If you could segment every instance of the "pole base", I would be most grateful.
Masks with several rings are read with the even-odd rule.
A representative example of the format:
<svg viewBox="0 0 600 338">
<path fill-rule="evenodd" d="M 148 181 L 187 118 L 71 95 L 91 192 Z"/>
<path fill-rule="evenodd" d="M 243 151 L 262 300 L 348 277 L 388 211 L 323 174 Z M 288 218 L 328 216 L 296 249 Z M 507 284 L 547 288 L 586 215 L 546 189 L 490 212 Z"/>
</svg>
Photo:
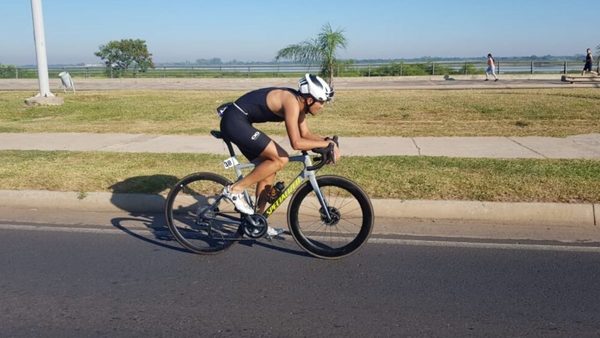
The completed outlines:
<svg viewBox="0 0 600 338">
<path fill-rule="evenodd" d="M 47 97 L 41 96 L 35 96 L 25 100 L 25 104 L 29 106 L 56 106 L 63 105 L 65 100 L 61 97 L 51 96 Z"/>
</svg>

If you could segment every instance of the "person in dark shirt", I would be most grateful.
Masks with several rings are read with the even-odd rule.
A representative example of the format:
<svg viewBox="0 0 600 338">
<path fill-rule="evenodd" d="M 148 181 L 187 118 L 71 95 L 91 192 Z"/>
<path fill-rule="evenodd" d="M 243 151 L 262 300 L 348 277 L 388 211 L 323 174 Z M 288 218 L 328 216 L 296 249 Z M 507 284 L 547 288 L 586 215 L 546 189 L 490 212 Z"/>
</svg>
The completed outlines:
<svg viewBox="0 0 600 338">
<path fill-rule="evenodd" d="M 592 52 L 590 48 L 588 48 L 586 57 L 584 67 L 582 71 L 582 75 L 587 72 L 591 72 L 592 71 L 593 61 Z"/>
<path fill-rule="evenodd" d="M 306 119 L 308 113 L 317 116 L 326 102 L 332 99 L 334 92 L 322 78 L 311 74 L 307 74 L 299 80 L 299 89 L 270 87 L 259 89 L 246 93 L 230 105 L 223 111 L 220 126 L 223 136 L 237 146 L 247 159 L 256 163 L 256 167 L 246 176 L 230 186 L 224 188 L 223 195 L 232 201 L 240 212 L 251 215 L 254 211 L 243 196 L 243 190 L 257 183 L 256 193 L 257 199 L 257 212 L 263 212 L 266 205 L 266 188 L 270 189 L 275 179 L 276 173 L 285 167 L 288 162 L 288 154 L 280 145 L 254 126 L 254 124 L 272 121 L 284 121 L 286 130 L 291 146 L 294 150 L 310 150 L 316 148 L 327 147 L 330 143 L 334 143 L 334 155 L 337 161 L 340 155 L 337 145 L 329 138 L 314 134 L 309 130 Z"/>
</svg>

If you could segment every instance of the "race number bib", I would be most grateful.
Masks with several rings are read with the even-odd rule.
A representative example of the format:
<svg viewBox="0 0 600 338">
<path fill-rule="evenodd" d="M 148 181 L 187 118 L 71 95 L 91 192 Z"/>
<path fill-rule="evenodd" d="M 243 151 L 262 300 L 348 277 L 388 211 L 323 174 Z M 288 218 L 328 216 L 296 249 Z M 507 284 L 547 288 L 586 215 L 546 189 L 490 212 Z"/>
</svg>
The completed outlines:
<svg viewBox="0 0 600 338">
<path fill-rule="evenodd" d="M 231 157 L 227 159 L 223 161 L 223 162 L 225 169 L 229 169 L 239 164 L 239 163 L 236 158 L 237 157 Z"/>
</svg>

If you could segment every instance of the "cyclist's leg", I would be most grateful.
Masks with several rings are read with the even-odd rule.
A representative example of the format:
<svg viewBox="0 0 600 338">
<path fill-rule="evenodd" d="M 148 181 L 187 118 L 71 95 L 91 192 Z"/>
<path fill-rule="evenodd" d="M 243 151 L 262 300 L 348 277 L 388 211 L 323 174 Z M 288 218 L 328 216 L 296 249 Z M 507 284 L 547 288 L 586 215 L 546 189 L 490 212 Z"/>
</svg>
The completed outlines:
<svg viewBox="0 0 600 338">
<path fill-rule="evenodd" d="M 230 191 L 237 194 L 256 183 L 258 183 L 256 193 L 257 191 L 257 202 L 260 196 L 264 194 L 265 187 L 273 182 L 275 173 L 286 165 L 288 161 L 288 153 L 268 136 L 256 128 L 241 114 L 231 114 L 227 110 L 221 121 L 221 130 L 227 138 L 236 145 L 248 160 L 255 162 L 256 168 L 241 180 L 235 183 L 230 187 Z M 264 209 L 264 200 L 259 206 L 259 210 Z"/>
<path fill-rule="evenodd" d="M 238 147 L 244 156 L 250 161 L 255 162 L 256 167 L 246 178 L 232 186 L 232 192 L 239 193 L 249 186 L 262 180 L 271 175 L 286 164 L 288 154 L 268 136 L 253 126 L 244 115 L 235 110 L 231 113 L 228 108 L 221 120 L 220 127 L 224 136 Z"/>
<path fill-rule="evenodd" d="M 260 183 L 257 187 L 257 196 L 261 196 L 266 185 L 271 184 L 276 172 L 284 168 L 289 161 L 287 152 L 274 141 L 270 140 L 266 147 L 262 151 L 258 157 L 253 160 L 259 162 L 253 170 L 241 180 L 235 183 L 231 187 L 231 191 L 236 192 L 240 192 L 256 183 Z"/>
<path fill-rule="evenodd" d="M 276 177 L 276 172 L 262 180 L 257 183 L 256 195 L 257 207 L 257 213 L 261 213 L 261 214 L 265 211 L 269 192 L 272 187 Z"/>
</svg>

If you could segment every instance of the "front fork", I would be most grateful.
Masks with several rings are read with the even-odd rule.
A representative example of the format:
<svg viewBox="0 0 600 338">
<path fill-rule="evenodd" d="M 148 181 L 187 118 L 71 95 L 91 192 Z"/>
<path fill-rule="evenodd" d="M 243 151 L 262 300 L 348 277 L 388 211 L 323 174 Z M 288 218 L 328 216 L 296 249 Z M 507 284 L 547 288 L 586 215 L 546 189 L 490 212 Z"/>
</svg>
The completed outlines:
<svg viewBox="0 0 600 338">
<path fill-rule="evenodd" d="M 328 222 L 332 221 L 332 216 L 331 216 L 327 201 L 326 200 L 322 193 L 318 184 L 316 176 L 314 171 L 307 171 L 306 175 L 308 175 L 309 181 L 317 197 Z"/>
</svg>

